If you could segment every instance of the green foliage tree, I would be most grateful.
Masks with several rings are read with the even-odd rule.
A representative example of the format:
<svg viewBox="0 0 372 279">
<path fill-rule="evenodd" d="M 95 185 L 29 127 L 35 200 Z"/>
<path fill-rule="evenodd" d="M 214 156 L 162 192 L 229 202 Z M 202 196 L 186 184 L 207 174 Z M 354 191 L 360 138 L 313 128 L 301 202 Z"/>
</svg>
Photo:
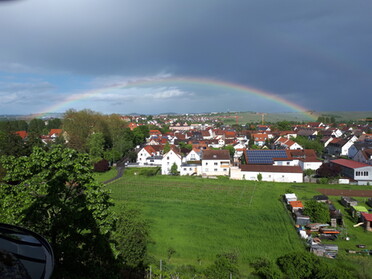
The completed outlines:
<svg viewBox="0 0 372 279">
<path fill-rule="evenodd" d="M 348 270 L 340 266 L 336 263 L 332 264 L 329 259 L 325 259 L 308 252 L 293 252 L 282 256 L 278 258 L 277 263 L 285 275 L 285 278 L 304 279 L 323 278 L 327 279 L 336 278 L 345 279 L 358 278 L 353 276 L 352 276 Z"/>
<path fill-rule="evenodd" d="M 309 201 L 305 201 L 303 213 L 308 216 L 310 217 L 310 218 L 313 222 L 322 223 L 326 223 L 330 221 L 330 217 L 329 210 L 327 206 L 327 205 L 318 202 L 314 200 L 307 200 Z"/>
<path fill-rule="evenodd" d="M 57 118 L 53 118 L 53 119 L 48 120 L 46 127 L 49 132 L 52 129 L 60 129 L 62 127 L 62 123 L 61 119 Z"/>
<path fill-rule="evenodd" d="M 217 255 L 217 258 L 213 264 L 206 268 L 204 272 L 205 277 L 208 279 L 221 279 L 230 278 L 230 273 L 233 278 L 239 278 L 240 276 L 239 270 L 237 264 L 237 256 L 233 254 L 224 254 L 220 255 Z"/>
<path fill-rule="evenodd" d="M 305 169 L 303 173 L 304 173 L 304 175 L 309 177 L 313 175 L 313 173 L 314 175 L 316 171 L 311 169 Z"/>
<path fill-rule="evenodd" d="M 274 130 L 284 131 L 288 131 L 292 130 L 291 123 L 287 121 L 280 121 L 275 124 L 273 128 L 274 128 Z"/>
<path fill-rule="evenodd" d="M 114 238 L 117 244 L 117 248 L 119 253 L 119 258 L 124 268 L 135 269 L 143 269 L 147 253 L 147 245 L 149 241 L 149 228 L 147 223 L 142 217 L 140 212 L 136 209 L 124 206 L 120 208 L 120 211 L 116 225 L 116 229 L 114 233 Z"/>
<path fill-rule="evenodd" d="M 257 175 L 257 179 L 260 183 L 262 180 L 262 174 L 260 173 L 258 174 Z"/>
<path fill-rule="evenodd" d="M 176 163 L 173 163 L 172 167 L 171 165 L 170 174 L 173 175 L 177 175 L 178 173 L 178 168 Z"/>
<path fill-rule="evenodd" d="M 23 226 L 33 230 L 47 238 L 53 247 L 56 262 L 55 273 L 57 278 L 83 278 L 110 277 L 115 270 L 115 260 L 109 239 L 112 231 L 115 219 L 111 209 L 112 203 L 108 191 L 100 184 L 95 181 L 92 175 L 91 166 L 88 156 L 71 149 L 64 149 L 55 145 L 49 152 L 36 147 L 30 156 L 24 156 L 17 158 L 13 156 L 3 156 L 0 162 L 6 173 L 0 188 L 0 217 L 3 222 Z"/>
<path fill-rule="evenodd" d="M 167 142 L 164 146 L 163 152 L 164 154 L 168 153 L 171 149 L 169 142 Z"/>
<path fill-rule="evenodd" d="M 67 146 L 76 150 L 84 152 L 88 152 L 87 141 L 90 135 L 94 132 L 102 132 L 104 124 L 102 123 L 103 119 L 101 114 L 88 110 L 77 111 L 73 110 L 69 110 L 65 112 L 63 123 L 63 129 L 67 134 L 67 138 L 68 142 Z M 108 129 L 104 129 L 105 131 Z"/>
<path fill-rule="evenodd" d="M 322 142 L 321 144 L 318 137 L 316 140 L 310 140 L 306 137 L 300 136 L 295 137 L 297 138 L 291 138 L 292 140 L 296 142 L 300 145 L 305 149 L 311 149 L 315 150 L 318 156 L 319 156 L 323 153 L 324 149 Z"/>
<path fill-rule="evenodd" d="M 28 125 L 26 121 L 24 120 L 7 120 L 3 121 L 0 121 L 0 131 L 6 132 L 9 131 L 13 132 L 18 131 L 27 131 L 28 129 Z"/>
<path fill-rule="evenodd" d="M 24 142 L 21 137 L 13 132 L 8 131 L 2 132 L 4 131 L 0 132 L 0 155 L 10 155 L 19 157 L 20 156 L 24 156 L 28 155 L 28 150 Z"/>
<path fill-rule="evenodd" d="M 37 135 L 41 135 L 46 134 L 46 127 L 45 122 L 41 119 L 39 119 L 35 118 L 30 121 L 28 129 L 28 132 L 33 133 Z"/>
<path fill-rule="evenodd" d="M 308 252 L 294 252 L 285 255 L 278 258 L 277 262 L 282 271 L 287 275 L 287 278 L 296 279 L 301 279 L 314 278 L 315 273 L 315 269 L 320 263 L 319 258 L 313 254 Z"/>
<path fill-rule="evenodd" d="M 282 273 L 276 264 L 270 260 L 266 258 L 256 258 L 251 264 L 251 266 L 255 269 L 254 273 L 258 275 L 260 278 L 269 279 L 278 279 L 282 278 Z"/>
<path fill-rule="evenodd" d="M 94 133 L 94 134 L 89 135 L 87 144 L 89 151 L 89 153 L 93 161 L 95 162 L 103 158 L 104 152 L 104 148 L 105 142 L 104 135 L 101 133 Z"/>
</svg>

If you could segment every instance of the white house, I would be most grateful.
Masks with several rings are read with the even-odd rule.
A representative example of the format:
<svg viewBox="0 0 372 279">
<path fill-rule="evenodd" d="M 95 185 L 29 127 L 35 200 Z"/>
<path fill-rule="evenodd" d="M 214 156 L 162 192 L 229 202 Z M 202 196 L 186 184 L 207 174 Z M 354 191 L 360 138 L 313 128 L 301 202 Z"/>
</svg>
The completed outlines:
<svg viewBox="0 0 372 279">
<path fill-rule="evenodd" d="M 327 145 L 326 149 L 327 153 L 331 155 L 342 156 L 346 156 L 349 154 L 349 150 L 350 148 L 354 143 L 357 139 L 357 137 L 355 136 L 353 136 L 346 139 L 339 138 L 335 138 Z"/>
<path fill-rule="evenodd" d="M 292 150 L 296 150 L 303 149 L 303 147 L 294 141 L 290 139 L 284 137 L 280 137 L 275 141 L 275 145 L 280 146 L 282 148 Z"/>
<path fill-rule="evenodd" d="M 230 154 L 228 150 L 204 150 L 202 154 L 202 174 L 208 176 L 225 176 L 229 175 L 230 168 L 231 164 L 230 158 Z"/>
<path fill-rule="evenodd" d="M 200 161 L 201 159 L 201 152 L 198 152 L 194 149 L 190 151 L 183 160 L 185 162 L 196 161 Z"/>
<path fill-rule="evenodd" d="M 341 174 L 356 181 L 357 181 L 358 185 L 363 185 L 372 184 L 372 166 L 362 163 L 351 160 L 343 159 L 336 159 L 338 160 L 333 160 L 330 162 L 332 166 L 336 165 L 340 167 L 341 169 Z"/>
<path fill-rule="evenodd" d="M 354 155 L 353 160 L 359 162 L 364 163 L 370 165 L 372 165 L 372 150 L 371 148 L 369 149 L 365 149 L 359 150 L 355 156 Z"/>
<path fill-rule="evenodd" d="M 156 156 L 160 156 L 162 152 L 163 147 L 158 145 L 147 145 L 144 147 L 138 152 L 137 157 L 137 163 L 140 165 L 145 165 L 147 162 L 147 158 L 149 157 Z"/>
<path fill-rule="evenodd" d="M 171 168 L 175 162 L 176 166 L 177 164 L 177 170 L 180 171 L 180 168 L 182 161 L 181 155 L 172 149 L 170 151 L 163 155 L 162 162 L 162 175 L 166 175 L 170 174 Z"/>
<path fill-rule="evenodd" d="M 181 176 L 190 175 L 201 175 L 201 164 L 182 164 L 180 168 L 180 174 Z"/>
</svg>

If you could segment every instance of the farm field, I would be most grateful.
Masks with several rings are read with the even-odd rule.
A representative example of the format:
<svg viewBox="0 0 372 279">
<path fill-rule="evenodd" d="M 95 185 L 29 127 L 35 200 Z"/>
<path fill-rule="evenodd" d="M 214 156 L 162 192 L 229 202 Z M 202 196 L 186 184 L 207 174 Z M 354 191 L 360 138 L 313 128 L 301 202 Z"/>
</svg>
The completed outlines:
<svg viewBox="0 0 372 279">
<path fill-rule="evenodd" d="M 249 261 L 257 257 L 267 257 L 273 259 L 292 251 L 301 251 L 305 250 L 303 242 L 299 239 L 288 212 L 279 197 L 288 190 L 293 190 L 301 200 L 311 199 L 313 195 L 319 194 L 317 188 L 356 189 L 366 189 L 359 186 L 333 185 L 297 184 L 239 181 L 229 180 L 225 178 L 215 179 L 204 179 L 196 177 L 162 176 L 150 176 L 134 175 L 134 171 L 140 174 L 141 170 L 127 169 L 123 177 L 115 182 L 109 184 L 116 206 L 116 210 L 120 210 L 120 205 L 125 204 L 141 209 L 145 217 L 150 223 L 150 235 L 153 242 L 149 246 L 149 255 L 158 260 L 163 259 L 169 265 L 176 266 L 188 264 L 205 268 L 214 261 L 217 254 L 228 252 L 236 252 L 239 257 L 241 273 L 245 275 L 250 273 Z M 351 238 L 350 242 L 338 240 L 341 249 L 350 249 L 360 242 L 372 248 L 372 233 L 366 233 L 361 227 L 353 228 L 351 222 L 347 221 L 348 231 Z M 340 253 L 342 258 L 354 259 L 343 251 Z M 168 259 L 168 249 L 172 249 L 176 252 Z M 367 262 L 367 268 L 372 269 L 371 265 Z M 332 198 L 337 204 L 337 197 Z"/>
</svg>

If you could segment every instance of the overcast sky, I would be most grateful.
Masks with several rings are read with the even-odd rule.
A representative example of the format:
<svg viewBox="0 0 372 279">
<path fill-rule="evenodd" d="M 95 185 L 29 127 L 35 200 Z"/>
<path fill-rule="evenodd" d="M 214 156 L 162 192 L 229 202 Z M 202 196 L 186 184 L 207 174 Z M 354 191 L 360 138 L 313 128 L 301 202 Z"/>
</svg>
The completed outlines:
<svg viewBox="0 0 372 279">
<path fill-rule="evenodd" d="M 328 0 L 309 1 L 269 0 L 189 0 L 185 1 L 167 0 L 47 0 L 9 0 L 0 2 L 0 114 L 24 114 L 44 112 L 51 109 L 62 112 L 70 108 L 80 109 L 87 108 L 104 113 L 136 113 L 235 111 L 281 112 L 294 111 L 288 106 L 230 88 L 207 85 L 217 82 L 225 82 L 264 91 L 310 110 L 321 111 L 347 110 L 351 111 L 372 110 L 372 1 Z M 209 80 L 205 83 L 189 83 L 190 78 Z M 160 81 L 145 84 L 141 81 Z"/>
</svg>

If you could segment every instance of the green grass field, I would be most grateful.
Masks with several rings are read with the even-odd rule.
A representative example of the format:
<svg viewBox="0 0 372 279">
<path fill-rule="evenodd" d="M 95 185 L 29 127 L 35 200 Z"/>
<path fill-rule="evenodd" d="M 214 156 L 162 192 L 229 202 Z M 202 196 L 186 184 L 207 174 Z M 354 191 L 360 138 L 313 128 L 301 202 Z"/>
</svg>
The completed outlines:
<svg viewBox="0 0 372 279">
<path fill-rule="evenodd" d="M 109 171 L 101 173 L 99 172 L 95 172 L 94 175 L 95 180 L 99 181 L 97 182 L 101 182 L 108 181 L 110 179 L 114 178 L 117 174 L 117 169 L 115 168 L 111 168 Z"/>
<path fill-rule="evenodd" d="M 136 171 L 138 175 L 141 170 L 127 169 L 123 178 L 114 182 L 109 185 L 118 211 L 121 204 L 128 204 L 141 209 L 145 217 L 150 223 L 152 243 L 149 247 L 149 254 L 158 260 L 162 259 L 175 266 L 189 264 L 203 268 L 212 263 L 215 258 L 216 254 L 235 251 L 239 256 L 241 272 L 246 275 L 250 272 L 249 261 L 256 257 L 267 257 L 273 259 L 292 251 L 300 251 L 305 249 L 294 228 L 293 223 L 280 197 L 289 189 L 293 190 L 301 200 L 309 199 L 314 195 L 319 194 L 316 188 L 361 188 L 355 186 L 273 183 L 263 182 L 233 181 L 225 178 L 219 179 L 204 179 L 196 177 L 161 176 L 149 176 L 133 175 Z M 342 252 L 342 257 L 348 257 L 343 249 L 350 249 L 361 242 L 372 249 L 372 233 L 365 233 L 362 227 L 353 228 L 352 223 L 347 220 L 348 233 L 352 238 L 349 242 L 337 240 Z M 173 248 L 176 252 L 168 262 L 168 248 Z M 338 198 L 334 197 L 335 203 Z"/>
</svg>

